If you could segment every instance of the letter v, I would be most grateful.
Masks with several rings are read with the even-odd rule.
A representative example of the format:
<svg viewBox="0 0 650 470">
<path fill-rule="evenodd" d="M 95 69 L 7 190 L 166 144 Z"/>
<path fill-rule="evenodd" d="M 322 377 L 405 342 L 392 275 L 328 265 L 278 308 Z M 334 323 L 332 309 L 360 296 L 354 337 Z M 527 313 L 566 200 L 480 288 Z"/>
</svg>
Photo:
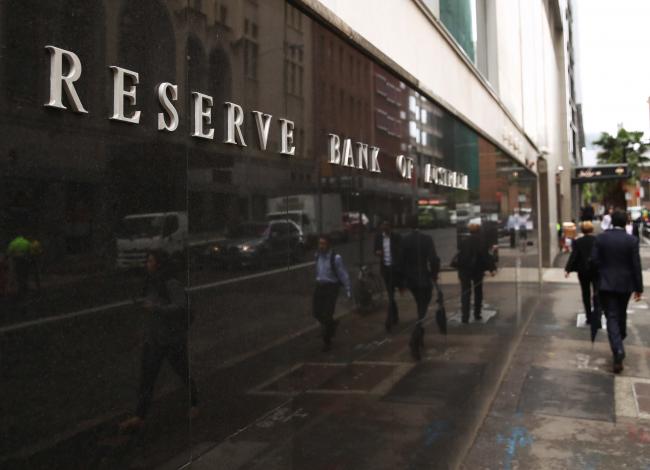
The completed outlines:
<svg viewBox="0 0 650 470">
<path fill-rule="evenodd" d="M 254 114 L 257 129 L 258 139 L 261 150 L 266 150 L 271 120 L 272 120 L 272 116 L 268 114 L 263 113 L 259 111 L 252 111 L 253 116 Z"/>
</svg>

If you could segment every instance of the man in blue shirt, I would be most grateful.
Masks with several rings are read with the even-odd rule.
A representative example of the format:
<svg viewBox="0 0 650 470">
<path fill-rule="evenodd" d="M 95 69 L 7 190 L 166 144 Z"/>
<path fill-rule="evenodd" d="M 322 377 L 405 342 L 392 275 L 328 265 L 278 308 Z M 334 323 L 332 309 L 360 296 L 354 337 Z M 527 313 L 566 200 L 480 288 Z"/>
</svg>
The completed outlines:
<svg viewBox="0 0 650 470">
<path fill-rule="evenodd" d="M 321 325 L 323 341 L 323 352 L 331 350 L 331 341 L 335 334 L 339 321 L 333 318 L 340 286 L 344 287 L 348 298 L 351 298 L 351 282 L 340 255 L 332 252 L 330 239 L 322 235 L 319 239 L 319 245 L 316 260 L 316 285 L 313 298 L 313 314 Z"/>
</svg>

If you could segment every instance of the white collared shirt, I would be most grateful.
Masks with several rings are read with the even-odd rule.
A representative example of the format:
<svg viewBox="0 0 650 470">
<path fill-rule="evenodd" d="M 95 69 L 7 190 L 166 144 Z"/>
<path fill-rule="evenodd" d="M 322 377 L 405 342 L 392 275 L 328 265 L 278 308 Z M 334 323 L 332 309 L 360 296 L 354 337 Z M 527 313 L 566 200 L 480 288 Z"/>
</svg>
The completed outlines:
<svg viewBox="0 0 650 470">
<path fill-rule="evenodd" d="M 383 257 L 384 265 L 387 266 L 391 266 L 392 264 L 391 245 L 390 235 L 383 234 Z"/>
</svg>

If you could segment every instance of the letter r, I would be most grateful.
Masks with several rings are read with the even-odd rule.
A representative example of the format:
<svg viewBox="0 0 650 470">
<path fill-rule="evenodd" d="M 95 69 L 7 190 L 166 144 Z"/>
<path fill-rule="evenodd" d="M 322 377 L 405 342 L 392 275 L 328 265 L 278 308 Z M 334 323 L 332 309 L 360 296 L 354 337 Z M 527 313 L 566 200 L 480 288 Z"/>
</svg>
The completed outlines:
<svg viewBox="0 0 650 470">
<path fill-rule="evenodd" d="M 81 102 L 74 86 L 74 82 L 78 80 L 82 72 L 82 65 L 78 56 L 74 53 L 51 45 L 44 46 L 50 53 L 50 90 L 49 101 L 43 106 L 64 109 L 68 109 L 62 102 L 62 91 L 65 87 L 65 92 L 73 110 L 78 113 L 88 113 Z M 63 62 L 64 57 L 70 66 L 68 75 L 63 75 Z"/>
</svg>

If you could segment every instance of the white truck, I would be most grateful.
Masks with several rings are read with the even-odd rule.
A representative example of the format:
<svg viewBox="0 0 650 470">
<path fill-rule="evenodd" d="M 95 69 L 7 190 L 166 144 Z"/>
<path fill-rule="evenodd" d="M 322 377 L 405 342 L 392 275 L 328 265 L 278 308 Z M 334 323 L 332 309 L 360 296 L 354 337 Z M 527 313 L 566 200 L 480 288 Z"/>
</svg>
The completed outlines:
<svg viewBox="0 0 650 470">
<path fill-rule="evenodd" d="M 210 234 L 189 235 L 188 213 L 176 211 L 177 212 L 169 212 L 134 214 L 128 215 L 123 218 L 116 242 L 117 248 L 117 256 L 116 265 L 118 269 L 124 269 L 141 267 L 145 264 L 147 252 L 154 250 L 160 250 L 170 255 L 173 259 L 180 260 L 184 259 L 186 249 L 207 244 L 218 238 Z"/>
<path fill-rule="evenodd" d="M 270 198 L 267 203 L 267 220 L 281 220 L 288 219 L 293 221 L 301 227 L 307 245 L 312 247 L 315 243 L 320 231 L 336 240 L 344 237 L 345 233 L 343 228 L 341 195 L 337 194 L 321 194 L 320 199 L 322 206 L 322 214 L 320 213 L 319 194 L 300 194 L 283 197 Z M 322 226 L 318 226 L 320 218 Z"/>
</svg>

